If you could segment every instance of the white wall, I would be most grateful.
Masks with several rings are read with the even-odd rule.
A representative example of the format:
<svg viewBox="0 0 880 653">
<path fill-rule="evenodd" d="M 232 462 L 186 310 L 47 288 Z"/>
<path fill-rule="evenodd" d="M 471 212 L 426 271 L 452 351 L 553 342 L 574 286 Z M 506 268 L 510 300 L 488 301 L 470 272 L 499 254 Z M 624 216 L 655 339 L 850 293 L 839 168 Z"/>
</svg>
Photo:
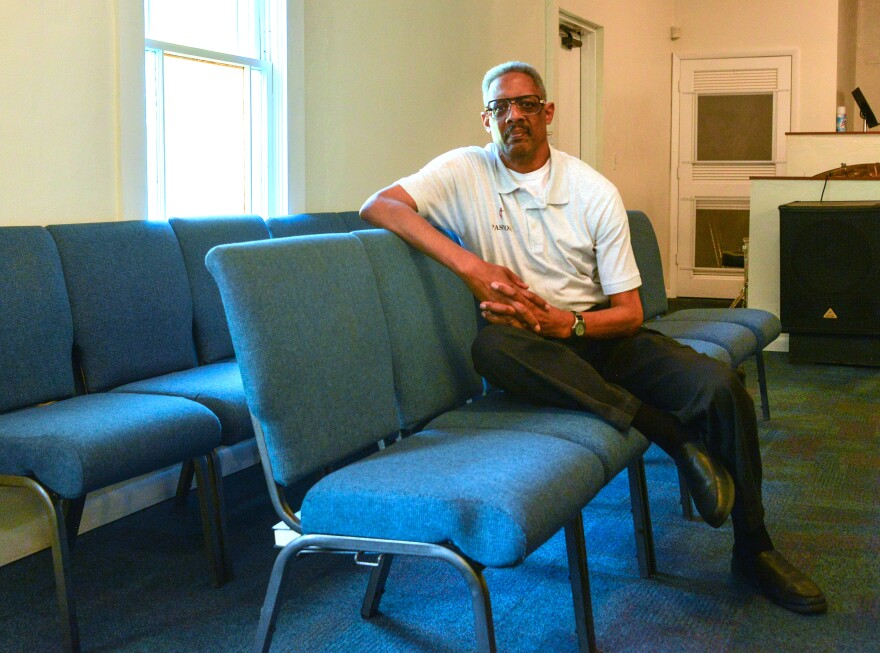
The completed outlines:
<svg viewBox="0 0 880 653">
<path fill-rule="evenodd" d="M 856 83 L 862 91 L 870 105 L 875 116 L 880 120 L 880 0 L 859 0 L 856 63 Z M 852 114 L 852 131 L 863 131 L 864 123 L 858 112 L 855 108 Z M 870 131 L 880 131 L 879 126 Z M 852 88 L 844 90 L 851 92 Z"/>
<path fill-rule="evenodd" d="M 794 82 L 792 131 L 834 131 L 836 107 L 838 0 L 813 0 L 807 4 L 800 0 L 737 0 L 675 0 L 675 23 L 681 27 L 681 38 L 675 42 L 674 52 L 682 57 L 692 54 L 764 54 L 796 51 L 798 67 L 793 71 Z"/>
<path fill-rule="evenodd" d="M 117 213 L 116 44 L 114 4 L 108 0 L 0 0 L 0 138 L 0 225 L 22 225 L 114 219 Z"/>
<path fill-rule="evenodd" d="M 483 145 L 489 140 L 480 122 L 481 101 L 480 84 L 486 69 L 507 59 L 520 58 L 544 69 L 544 12 L 542 3 L 531 0 L 497 0 L 486 2 L 467 0 L 373 0 L 318 0 L 305 3 L 305 33 L 306 207 L 311 211 L 356 209 L 373 192 L 417 170 L 435 156 L 460 145 Z"/>
<path fill-rule="evenodd" d="M 856 104 L 850 93 L 856 85 L 856 72 L 859 6 L 859 0 L 839 0 L 838 15 L 838 58 L 837 81 L 837 105 L 846 107 L 847 115 L 847 131 L 853 131 L 853 117 L 858 114 L 854 112 Z"/>
</svg>

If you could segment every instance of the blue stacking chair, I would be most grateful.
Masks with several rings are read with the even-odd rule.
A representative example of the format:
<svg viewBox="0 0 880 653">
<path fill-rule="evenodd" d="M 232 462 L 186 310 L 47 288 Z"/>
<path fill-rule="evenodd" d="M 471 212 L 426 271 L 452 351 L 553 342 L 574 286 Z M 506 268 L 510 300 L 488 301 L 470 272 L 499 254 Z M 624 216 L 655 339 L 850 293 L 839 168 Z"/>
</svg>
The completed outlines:
<svg viewBox="0 0 880 653">
<path fill-rule="evenodd" d="M 272 238 L 280 238 L 307 235 L 338 233 L 344 233 L 350 231 L 344 218 L 336 212 L 317 212 L 275 217 L 267 219 L 266 224 Z"/>
<path fill-rule="evenodd" d="M 372 229 L 373 227 L 359 216 L 359 211 L 347 211 L 343 212 L 327 212 L 307 213 L 270 218 L 265 222 L 273 238 L 350 232 L 360 230 Z"/>
<path fill-rule="evenodd" d="M 184 218 L 170 218 L 169 222 L 175 234 L 182 254 L 191 291 L 193 311 L 193 334 L 199 363 L 204 365 L 234 359 L 234 351 L 229 332 L 225 313 L 216 283 L 205 266 L 205 258 L 209 250 L 218 245 L 266 239 L 270 237 L 266 224 L 259 215 Z"/>
<path fill-rule="evenodd" d="M 254 650 L 269 650 L 277 616 L 279 592 L 288 563 L 305 551 L 369 552 L 377 557 L 361 610 L 365 618 L 376 614 L 392 556 L 405 555 L 440 558 L 460 570 L 471 591 L 479 651 L 495 651 L 490 602 L 482 568 L 515 566 L 564 526 L 581 650 L 595 650 L 581 511 L 606 481 L 600 460 L 588 449 L 560 438 L 506 429 L 432 429 L 419 431 L 351 464 L 344 464 L 355 454 L 399 433 L 405 424 L 430 415 L 407 417 L 407 404 L 437 393 L 449 401 L 477 390 L 479 379 L 449 378 L 450 363 L 429 364 L 429 376 L 438 373 L 423 389 L 397 384 L 414 373 L 402 371 L 388 332 L 397 327 L 380 292 L 363 244 L 351 233 L 222 246 L 209 253 L 207 262 L 221 289 L 272 500 L 281 519 L 300 536 L 284 547 L 273 566 Z M 283 490 L 330 467 L 336 468 L 313 485 L 306 494 L 298 516 L 287 502 Z M 463 331 L 442 320 L 446 311 L 431 315 L 409 315 L 431 333 L 441 334 L 450 326 L 452 341 L 462 339 Z M 465 290 L 465 304 L 451 315 L 467 321 L 474 303 Z M 406 305 L 405 296 L 391 300 Z"/>
<path fill-rule="evenodd" d="M 737 308 L 708 308 L 686 309 L 667 314 L 668 307 L 659 248 L 653 228 L 648 217 L 642 211 L 628 211 L 634 251 L 642 274 L 642 300 L 648 326 L 693 347 L 699 351 L 737 367 L 745 360 L 755 356 L 763 419 L 770 420 L 769 402 L 763 353 L 764 349 L 780 335 L 782 326 L 778 317 L 763 309 Z M 727 351 L 730 356 L 730 361 L 714 347 L 707 347 L 705 343 L 711 343 Z M 742 330 L 747 329 L 754 337 L 754 345 Z"/>
<path fill-rule="evenodd" d="M 643 283 L 640 293 L 646 327 L 660 332 L 700 352 L 727 364 L 736 369 L 752 356 L 756 359 L 763 418 L 770 418 L 767 384 L 762 350 L 781 333 L 781 322 L 771 313 L 756 309 L 693 309 L 667 314 L 668 306 L 660 252 L 655 233 L 648 217 L 642 211 L 628 211 L 632 245 Z M 694 519 L 693 505 L 684 478 L 679 475 L 680 499 L 684 517 Z"/>
<path fill-rule="evenodd" d="M 227 396 L 240 404 L 236 414 L 246 419 L 235 419 L 235 427 L 226 430 L 224 444 L 229 445 L 253 437 L 251 421 L 241 409 L 245 406 L 244 394 L 229 332 L 225 313 L 216 283 L 205 266 L 205 255 L 216 245 L 266 239 L 270 237 L 266 224 L 259 215 L 185 218 L 170 218 L 169 222 L 175 234 L 182 253 L 191 292 L 193 312 L 192 330 L 199 364 L 220 372 L 234 391 Z M 177 493 L 177 504 L 184 503 L 192 482 L 194 470 L 191 465 L 185 465 L 181 472 Z"/>
<path fill-rule="evenodd" d="M 755 358 L 764 420 L 770 419 L 769 403 L 763 351 L 781 332 L 781 322 L 775 315 L 761 309 L 727 308 L 688 309 L 666 314 L 668 307 L 661 259 L 655 233 L 648 217 L 642 211 L 628 211 L 629 223 L 634 251 L 643 281 L 641 293 L 646 325 L 692 347 L 701 352 L 728 363 L 735 368 L 751 357 Z M 719 348 L 728 352 L 726 357 Z"/>
<path fill-rule="evenodd" d="M 384 311 L 390 324 L 396 325 L 390 332 L 395 379 L 404 431 L 411 432 L 423 427 L 430 429 L 503 429 L 536 433 L 562 438 L 586 448 L 600 460 L 607 483 L 625 468 L 628 474 L 640 573 L 644 579 L 656 573 L 656 567 L 643 455 L 650 443 L 634 428 L 622 433 L 599 418 L 583 411 L 527 404 L 513 400 L 503 392 L 493 391 L 477 400 L 472 400 L 482 393 L 483 383 L 473 368 L 469 350 L 478 329 L 476 304 L 470 292 L 451 271 L 408 246 L 400 238 L 384 230 L 356 231 L 355 236 L 363 243 L 375 273 Z"/>
<path fill-rule="evenodd" d="M 48 517 L 58 600 L 63 624 L 66 651 L 79 651 L 80 639 L 70 572 L 70 550 L 75 543 L 86 495 L 93 490 L 192 459 L 197 473 L 206 542 L 212 555 L 215 578 L 220 583 L 220 520 L 213 507 L 217 505 L 217 480 L 212 462 L 213 451 L 220 443 L 220 426 L 216 417 L 202 405 L 179 397 L 106 393 L 77 395 L 72 359 L 74 327 L 58 251 L 48 232 L 41 227 L 8 227 L 0 229 L 0 436 L 0 485 L 27 489 L 39 498 Z"/>
</svg>

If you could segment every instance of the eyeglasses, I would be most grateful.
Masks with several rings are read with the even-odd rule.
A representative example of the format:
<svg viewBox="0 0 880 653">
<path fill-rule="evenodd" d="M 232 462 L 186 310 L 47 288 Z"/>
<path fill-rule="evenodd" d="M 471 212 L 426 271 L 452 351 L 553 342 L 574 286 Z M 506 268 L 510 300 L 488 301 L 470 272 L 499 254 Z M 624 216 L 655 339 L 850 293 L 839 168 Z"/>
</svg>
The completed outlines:
<svg viewBox="0 0 880 653">
<path fill-rule="evenodd" d="M 495 118 L 500 119 L 506 117 L 510 110 L 512 105 L 516 105 L 523 115 L 533 115 L 539 112 L 546 102 L 536 95 L 527 95 L 511 98 L 506 98 L 489 101 L 484 109 Z"/>
</svg>

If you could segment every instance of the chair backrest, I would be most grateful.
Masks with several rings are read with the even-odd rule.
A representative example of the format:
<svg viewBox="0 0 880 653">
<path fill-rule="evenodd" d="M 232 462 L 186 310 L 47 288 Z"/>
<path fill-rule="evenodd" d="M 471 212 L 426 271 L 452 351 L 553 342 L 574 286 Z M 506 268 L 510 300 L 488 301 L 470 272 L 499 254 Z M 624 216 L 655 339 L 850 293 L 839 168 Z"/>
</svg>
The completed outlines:
<svg viewBox="0 0 880 653">
<path fill-rule="evenodd" d="M 350 233 L 225 245 L 213 249 L 207 256 L 207 267 L 217 281 L 225 307 L 250 411 L 261 427 L 275 483 L 286 486 L 399 430 L 399 419 L 393 381 L 391 347 L 378 289 L 363 244 Z"/>
<path fill-rule="evenodd" d="M 347 229 L 352 232 L 362 230 L 368 230 L 376 228 L 359 216 L 359 211 L 345 211 L 343 212 L 339 212 L 338 214 L 346 225 Z"/>
<path fill-rule="evenodd" d="M 668 306 L 661 257 L 655 233 L 647 215 L 640 211 L 627 211 L 629 222 L 632 246 L 643 285 L 639 288 L 645 321 L 666 313 Z"/>
<path fill-rule="evenodd" d="M 407 245 L 398 237 L 384 230 L 356 231 L 355 236 L 363 242 L 375 274 L 383 309 L 387 320 L 394 366 L 395 385 L 400 405 L 403 428 L 416 427 L 445 411 L 459 406 L 482 392 L 482 380 L 473 368 L 470 349 L 477 332 L 477 310 L 473 296 L 462 281 L 447 268 Z"/>
<path fill-rule="evenodd" d="M 323 213 L 308 213 L 270 218 L 265 222 L 272 238 L 279 238 L 296 236 L 337 233 L 346 233 L 350 231 L 342 215 L 334 212 L 327 212 Z"/>
<path fill-rule="evenodd" d="M 266 239 L 270 237 L 265 223 L 260 216 L 225 216 L 221 217 L 173 218 L 168 220 L 175 232 L 183 257 L 191 290 L 193 309 L 193 334 L 200 363 L 207 364 L 232 357 L 234 353 L 223 306 L 216 283 L 206 267 L 205 260 L 208 251 L 217 245 Z"/>
<path fill-rule="evenodd" d="M 72 360 L 73 332 L 71 313 L 57 249 L 48 232 L 43 227 L 0 227 L 0 413 L 14 409 L 69 397 L 75 390 Z"/>
<path fill-rule="evenodd" d="M 192 332 L 192 302 L 183 257 L 171 226 L 166 223 L 139 221 L 54 225 L 47 227 L 58 247 L 73 316 L 74 352 L 82 370 L 86 389 L 90 392 L 102 391 L 130 382 L 193 367 L 196 361 Z"/>
</svg>

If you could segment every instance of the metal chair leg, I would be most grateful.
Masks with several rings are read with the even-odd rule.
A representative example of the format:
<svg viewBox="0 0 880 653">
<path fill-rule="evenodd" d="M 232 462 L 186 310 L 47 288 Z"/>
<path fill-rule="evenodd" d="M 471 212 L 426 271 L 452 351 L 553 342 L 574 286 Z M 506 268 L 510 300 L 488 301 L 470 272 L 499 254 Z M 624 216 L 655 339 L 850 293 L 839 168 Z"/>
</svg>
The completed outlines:
<svg viewBox="0 0 880 653">
<path fill-rule="evenodd" d="M 182 464 L 175 497 L 175 507 L 183 507 L 186 503 L 188 494 L 193 482 L 195 468 L 192 461 L 188 460 Z"/>
<path fill-rule="evenodd" d="M 764 421 L 769 421 L 770 419 L 769 401 L 767 387 L 763 354 L 763 350 L 756 353 L 756 359 L 757 371 L 762 407 L 762 413 Z"/>
<path fill-rule="evenodd" d="M 304 546 L 301 539 L 292 542 L 282 549 L 275 561 L 269 581 L 263 605 L 261 609 L 259 622 L 253 649 L 254 653 L 267 653 L 270 649 L 277 619 L 278 601 L 280 590 L 284 582 L 291 557 L 295 558 L 298 553 Z"/>
<path fill-rule="evenodd" d="M 572 591 L 579 647 L 580 653 L 596 653 L 597 649 L 589 583 L 589 576 L 582 515 L 579 513 L 564 527 L 569 568 L 569 574 Z"/>
<path fill-rule="evenodd" d="M 641 578 L 650 578 L 657 571 L 649 503 L 643 456 L 640 456 L 627 467 L 629 481 L 631 502 L 637 553 L 640 574 Z"/>
<path fill-rule="evenodd" d="M 76 541 L 83 513 L 86 496 L 74 499 L 66 499 L 62 500 L 62 508 L 64 512 L 66 528 L 65 527 L 68 543 L 69 552 L 75 550 Z"/>
<path fill-rule="evenodd" d="M 457 556 L 457 560 L 447 558 L 460 572 L 465 579 L 470 590 L 475 621 L 475 631 L 478 653 L 497 653 L 492 612 L 489 592 L 481 569 L 476 567 L 472 563 L 468 563 L 462 558 Z"/>
<path fill-rule="evenodd" d="M 222 490 L 222 479 L 219 460 L 216 451 L 193 460 L 196 478 L 205 542 L 211 561 L 215 586 L 221 586 L 234 577 L 231 561 L 226 544 L 225 508 Z"/>
<path fill-rule="evenodd" d="M 285 579 L 289 561 L 303 551 L 341 551 L 354 554 L 359 551 L 382 552 L 382 555 L 412 555 L 443 560 L 451 564 L 461 573 L 469 587 L 474 611 L 477 650 L 481 653 L 497 653 L 490 598 L 481 567 L 469 560 L 453 549 L 443 545 L 315 534 L 305 534 L 292 541 L 282 549 L 275 561 L 262 608 L 253 649 L 254 653 L 267 653 L 271 646 L 277 619 L 279 593 Z M 374 570 L 377 589 L 381 585 L 380 580 L 392 563 L 388 560 Z"/>
<path fill-rule="evenodd" d="M 365 597 L 362 605 L 361 612 L 362 617 L 366 619 L 374 617 L 378 612 L 380 602 L 385 589 L 386 582 L 393 559 L 393 554 L 380 554 L 377 565 L 373 569 L 371 573 Z"/>
<path fill-rule="evenodd" d="M 62 500 L 33 479 L 15 476 L 0 476 L 0 485 L 22 487 L 35 492 L 42 502 L 49 520 L 51 539 L 51 546 L 58 604 L 63 628 L 64 650 L 70 653 L 80 653 L 80 637 L 72 584 L 72 577 L 70 565 L 70 554 Z"/>
</svg>

